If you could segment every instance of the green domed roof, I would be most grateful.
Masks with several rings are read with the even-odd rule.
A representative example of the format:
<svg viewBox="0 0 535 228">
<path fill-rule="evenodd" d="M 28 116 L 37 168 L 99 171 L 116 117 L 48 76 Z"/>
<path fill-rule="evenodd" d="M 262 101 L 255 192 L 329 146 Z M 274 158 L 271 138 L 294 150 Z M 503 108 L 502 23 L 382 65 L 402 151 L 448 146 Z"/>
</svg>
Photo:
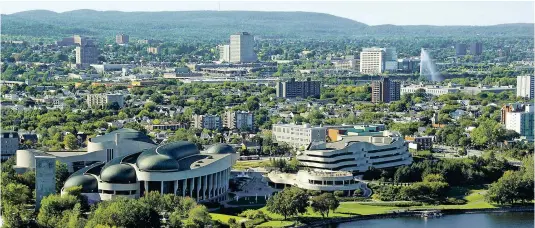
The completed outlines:
<svg viewBox="0 0 535 228">
<path fill-rule="evenodd" d="M 88 175 L 75 175 L 77 176 L 72 176 L 68 178 L 64 185 L 64 189 L 66 189 L 70 187 L 78 186 L 82 186 L 82 192 L 85 193 L 89 193 L 98 192 L 98 185 L 97 180 L 94 176 Z"/>
<path fill-rule="evenodd" d="M 131 166 L 126 164 L 116 164 L 104 168 L 100 174 L 100 179 L 105 182 L 112 183 L 120 183 L 125 184 L 130 183 L 134 183 L 137 181 L 135 169 Z"/>
<path fill-rule="evenodd" d="M 221 143 L 217 144 L 216 144 L 208 148 L 207 150 L 202 153 L 206 154 L 220 154 L 235 153 L 235 151 L 233 147 L 227 144 Z"/>
<path fill-rule="evenodd" d="M 178 142 L 174 142 L 160 146 L 156 148 L 156 153 L 164 155 L 167 155 L 177 160 L 186 157 L 200 153 L 196 145 L 193 143 L 185 141 L 176 141 Z"/>
<path fill-rule="evenodd" d="M 136 164 L 139 169 L 145 171 L 171 171 L 178 170 L 179 168 L 179 164 L 176 160 L 171 157 L 167 155 L 155 154 L 146 154 L 144 157 L 142 153 L 138 158 Z"/>
<path fill-rule="evenodd" d="M 90 139 L 91 142 L 100 143 L 98 142 L 114 141 L 117 133 L 118 135 L 119 133 L 119 139 L 122 140 L 127 140 L 138 141 L 153 144 L 155 144 L 147 135 L 139 131 L 133 129 L 125 128 L 121 128 L 123 129 L 116 130 L 111 132 L 104 135 L 98 136 Z"/>
<path fill-rule="evenodd" d="M 179 164 L 178 160 L 195 155 L 199 154 L 199 151 L 196 145 L 192 143 L 184 141 L 178 141 L 154 148 L 149 149 L 145 150 L 137 157 L 136 164 L 139 169 L 145 171 L 174 171 L 179 169 Z"/>
</svg>

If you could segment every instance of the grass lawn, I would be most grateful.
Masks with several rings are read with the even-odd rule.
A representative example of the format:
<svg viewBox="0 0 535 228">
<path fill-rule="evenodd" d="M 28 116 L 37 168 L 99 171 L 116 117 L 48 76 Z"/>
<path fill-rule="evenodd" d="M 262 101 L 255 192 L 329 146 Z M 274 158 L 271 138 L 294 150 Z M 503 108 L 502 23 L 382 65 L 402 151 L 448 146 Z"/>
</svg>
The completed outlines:
<svg viewBox="0 0 535 228">
<path fill-rule="evenodd" d="M 294 225 L 294 222 L 288 221 L 270 221 L 263 223 L 257 226 L 258 227 L 288 227 Z"/>
<path fill-rule="evenodd" d="M 245 170 L 248 168 L 252 168 L 265 167 L 265 165 L 270 161 L 265 161 L 257 160 L 255 161 L 237 161 L 235 165 L 231 168 L 237 170 Z"/>
<path fill-rule="evenodd" d="M 484 200 L 484 194 L 487 190 L 479 189 L 468 190 L 469 194 L 463 198 L 468 202 L 463 205 L 435 205 L 415 206 L 407 207 L 385 206 L 366 205 L 358 202 L 341 202 L 340 205 L 334 213 L 332 211 L 329 215 L 329 218 L 343 217 L 347 217 L 355 215 L 367 215 L 388 213 L 394 210 L 409 209 L 478 209 L 497 208 L 493 205 L 488 203 Z M 302 217 L 321 218 L 321 214 L 313 212 L 311 208 L 309 207 L 307 212 L 299 216 Z M 259 209 L 275 220 L 284 220 L 284 217 L 280 215 L 268 212 L 266 207 Z M 458 192 L 462 192 L 466 190 L 459 189 Z"/>
<path fill-rule="evenodd" d="M 226 224 L 228 224 L 228 220 L 231 218 L 233 218 L 238 222 L 242 220 L 246 220 L 246 218 L 241 217 L 237 216 L 227 215 L 226 214 L 210 213 L 212 220 L 218 220 L 223 223 Z"/>
<path fill-rule="evenodd" d="M 357 202 L 342 202 L 336 211 L 336 212 L 341 213 L 355 214 L 364 215 L 381 214 L 386 213 L 393 210 L 400 209 L 403 207 L 383 206 L 376 206 L 361 204 Z"/>
<path fill-rule="evenodd" d="M 254 197 L 256 196 L 249 196 L 247 197 L 240 197 L 237 202 L 236 200 L 235 200 L 228 202 L 228 204 L 233 205 L 239 205 L 258 204 L 266 204 L 266 199 L 262 196 Z"/>
</svg>

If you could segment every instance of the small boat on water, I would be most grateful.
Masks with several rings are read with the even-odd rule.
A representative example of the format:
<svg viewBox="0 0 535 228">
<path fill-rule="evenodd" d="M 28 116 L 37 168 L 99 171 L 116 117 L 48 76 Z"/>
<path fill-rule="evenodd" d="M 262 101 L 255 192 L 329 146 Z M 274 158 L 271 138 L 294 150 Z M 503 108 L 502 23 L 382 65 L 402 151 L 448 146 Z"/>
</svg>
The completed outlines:
<svg viewBox="0 0 535 228">
<path fill-rule="evenodd" d="M 439 211 L 423 211 L 421 215 L 422 218 L 434 218 L 441 217 L 444 215 Z"/>
</svg>

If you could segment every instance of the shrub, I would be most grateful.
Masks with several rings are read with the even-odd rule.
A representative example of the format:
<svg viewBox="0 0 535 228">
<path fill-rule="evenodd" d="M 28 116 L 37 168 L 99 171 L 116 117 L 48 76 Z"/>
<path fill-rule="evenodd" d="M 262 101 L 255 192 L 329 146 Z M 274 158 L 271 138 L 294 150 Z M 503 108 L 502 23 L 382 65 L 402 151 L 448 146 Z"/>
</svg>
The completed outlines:
<svg viewBox="0 0 535 228">
<path fill-rule="evenodd" d="M 345 191 L 336 191 L 335 190 L 334 195 L 338 197 L 343 197 L 345 195 L 344 192 Z"/>
<path fill-rule="evenodd" d="M 460 199 L 456 198 L 448 197 L 444 203 L 450 205 L 461 205 L 466 204 L 467 201 L 464 199 Z"/>
</svg>

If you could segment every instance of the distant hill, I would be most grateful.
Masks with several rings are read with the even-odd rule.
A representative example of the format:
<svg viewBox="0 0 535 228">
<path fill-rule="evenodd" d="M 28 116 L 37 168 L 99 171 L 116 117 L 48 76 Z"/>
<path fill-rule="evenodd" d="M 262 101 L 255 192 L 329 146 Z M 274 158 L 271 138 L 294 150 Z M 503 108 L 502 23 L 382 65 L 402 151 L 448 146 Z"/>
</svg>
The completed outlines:
<svg viewBox="0 0 535 228">
<path fill-rule="evenodd" d="M 191 41 L 208 40 L 217 41 L 228 40 L 229 35 L 241 31 L 248 31 L 259 38 L 270 39 L 321 39 L 354 38 L 365 36 L 455 36 L 461 37 L 472 36 L 533 36 L 533 24 L 510 24 L 491 26 L 400 26 L 389 25 L 371 26 L 349 19 L 321 13 L 299 12 L 265 12 L 243 11 L 187 11 L 165 12 L 130 12 L 108 11 L 78 10 L 61 13 L 43 10 L 35 10 L 6 15 L 1 17 L 2 34 L 58 38 L 78 34 L 97 37 L 111 39 L 118 33 L 128 34 L 133 38 L 149 38 L 165 40 L 174 40 Z"/>
</svg>

